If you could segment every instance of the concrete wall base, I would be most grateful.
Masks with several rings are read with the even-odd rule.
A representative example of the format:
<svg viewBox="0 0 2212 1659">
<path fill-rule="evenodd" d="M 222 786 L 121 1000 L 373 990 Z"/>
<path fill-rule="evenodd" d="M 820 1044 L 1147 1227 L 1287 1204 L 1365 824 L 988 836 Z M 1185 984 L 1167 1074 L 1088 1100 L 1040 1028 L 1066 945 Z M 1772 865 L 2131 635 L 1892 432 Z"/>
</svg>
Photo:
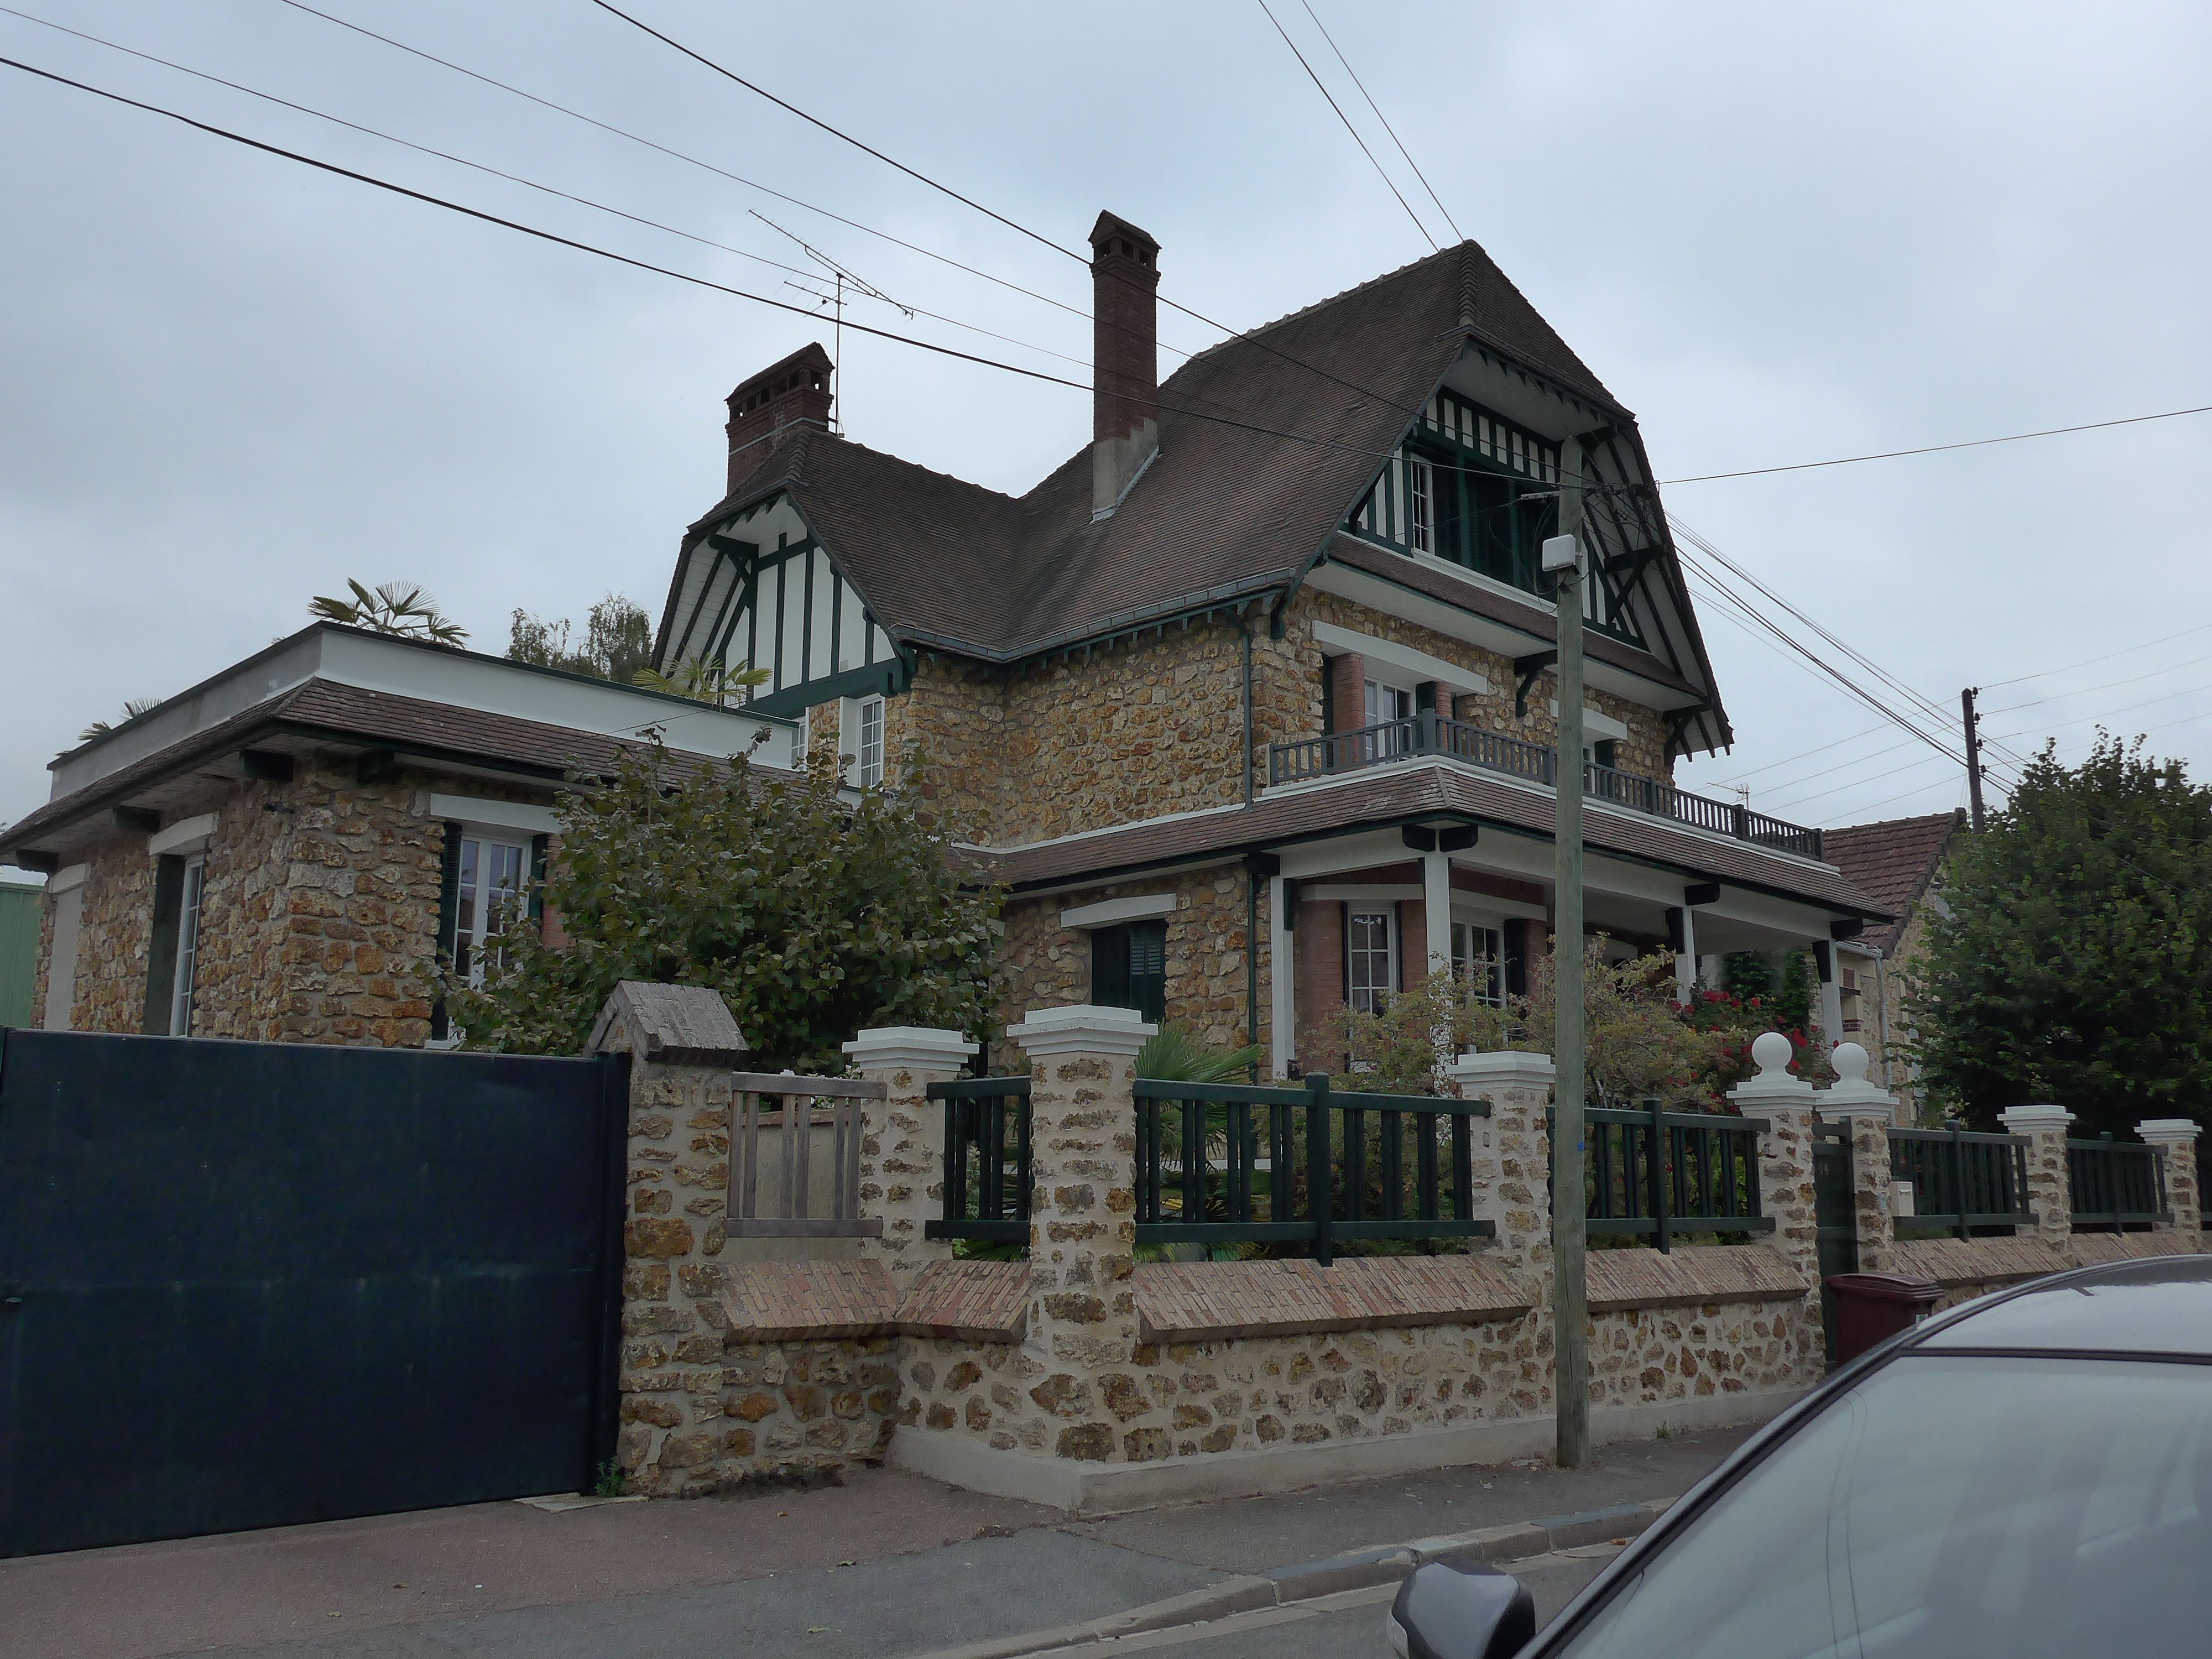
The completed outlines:
<svg viewBox="0 0 2212 1659">
<path fill-rule="evenodd" d="M 1082 1513 L 1114 1513 L 1175 1501 L 1235 1498 L 1283 1492 L 1328 1482 L 1378 1478 L 1430 1468 L 1492 1464 L 1551 1454 L 1556 1442 L 1554 1420 L 1547 1415 L 1486 1421 L 1422 1433 L 1316 1445 L 1294 1445 L 1139 1463 L 1085 1462 L 994 1449 L 959 1434 L 900 1427 L 888 1455 L 892 1465 L 964 1488 Z M 1717 1395 L 1645 1405 L 1592 1408 L 1594 1444 L 1656 1437 L 1661 1431 L 1688 1431 L 1765 1423 L 1803 1396 L 1804 1389 Z"/>
</svg>

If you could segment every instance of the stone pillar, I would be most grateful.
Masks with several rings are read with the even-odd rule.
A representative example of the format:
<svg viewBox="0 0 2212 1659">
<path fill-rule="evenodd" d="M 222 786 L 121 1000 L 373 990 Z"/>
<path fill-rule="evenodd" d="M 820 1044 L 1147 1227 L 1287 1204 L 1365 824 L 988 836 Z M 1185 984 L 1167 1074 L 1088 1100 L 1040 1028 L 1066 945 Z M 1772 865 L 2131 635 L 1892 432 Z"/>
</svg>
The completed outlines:
<svg viewBox="0 0 2212 1659">
<path fill-rule="evenodd" d="M 1819 1282 L 1817 1228 L 1809 1132 L 1817 1094 L 1812 1085 L 1788 1072 L 1792 1050 L 1788 1037 L 1771 1030 L 1755 1038 L 1752 1051 L 1759 1073 L 1729 1092 L 1745 1118 L 1762 1122 L 1759 1152 L 1762 1210 L 1775 1221 L 1772 1243 L 1801 1273 L 1809 1291 L 1817 1291 Z"/>
<path fill-rule="evenodd" d="M 2137 1126 L 2141 1139 L 2165 1152 L 2167 1201 L 2174 1217 L 2174 1230 L 2184 1236 L 2192 1251 L 2202 1248 L 2202 1207 L 2195 1146 L 2201 1129 L 2190 1119 L 2146 1120 Z"/>
<path fill-rule="evenodd" d="M 861 1242 L 862 1255 L 884 1260 L 902 1297 L 925 1261 L 951 1257 L 951 1243 L 925 1237 L 926 1222 L 941 1216 L 944 1189 L 945 1105 L 927 1097 L 930 1084 L 954 1079 L 979 1046 L 956 1031 L 913 1027 L 866 1029 L 842 1046 L 864 1079 L 885 1085 L 887 1098 L 866 1102 L 859 1180 L 860 1214 L 883 1219 L 883 1233 Z"/>
<path fill-rule="evenodd" d="M 1552 1303 L 1553 1251 L 1550 1198 L 1549 1132 L 1546 1115 L 1556 1073 L 1553 1059 L 1540 1053 L 1500 1051 L 1462 1055 L 1445 1068 L 1463 1098 L 1489 1100 L 1490 1117 L 1475 1121 L 1472 1171 L 1476 1218 L 1491 1220 L 1496 1232 L 1484 1257 L 1498 1267 L 1530 1304 L 1524 1333 L 1512 1340 L 1512 1363 L 1518 1377 L 1509 1388 L 1524 1410 L 1551 1411 L 1554 1396 L 1554 1325 Z"/>
<path fill-rule="evenodd" d="M 1063 1424 L 1048 1438 L 1049 1451 L 1064 1459 L 1142 1462 L 1170 1455 L 1173 1444 L 1165 1429 L 1136 1430 L 1116 1441 L 1117 1420 L 1105 1402 L 1116 1381 L 1101 1374 L 1131 1363 L 1137 1344 L 1138 1323 L 1131 1281 L 1134 1243 L 1134 1056 L 1156 1028 L 1126 1009 L 1078 1006 L 1035 1011 L 1007 1035 L 1023 1048 L 1031 1064 L 1032 1225 L 1030 1257 L 1031 1277 L 1024 1354 L 1036 1369 L 1030 1398 Z"/>
<path fill-rule="evenodd" d="M 609 996 L 586 1052 L 628 1052 L 631 1058 L 617 1462 L 629 1491 L 657 1495 L 696 1495 L 712 1492 L 736 1476 L 754 1449 L 752 1430 L 727 1423 L 724 1416 L 725 1270 L 716 1260 L 725 1248 L 732 1073 L 747 1048 L 721 995 L 710 988 L 624 981 Z"/>
<path fill-rule="evenodd" d="M 1869 1055 L 1863 1045 L 1847 1041 L 1838 1045 L 1832 1058 L 1839 1079 L 1831 1088 L 1817 1091 L 1816 1109 L 1821 1120 L 1849 1126 L 1858 1264 L 1863 1272 L 1890 1272 L 1895 1262 L 1895 1225 L 1892 1199 L 1889 1130 L 1895 1121 L 1897 1098 L 1868 1080 Z"/>
<path fill-rule="evenodd" d="M 2035 1217 L 2033 1232 L 2070 1263 L 2072 1244 L 2070 1174 L 2066 1148 L 2067 1131 L 2075 1116 L 2060 1105 L 2042 1103 L 2009 1107 L 1998 1115 L 2006 1132 L 2027 1139 L 2027 1197 Z"/>
</svg>

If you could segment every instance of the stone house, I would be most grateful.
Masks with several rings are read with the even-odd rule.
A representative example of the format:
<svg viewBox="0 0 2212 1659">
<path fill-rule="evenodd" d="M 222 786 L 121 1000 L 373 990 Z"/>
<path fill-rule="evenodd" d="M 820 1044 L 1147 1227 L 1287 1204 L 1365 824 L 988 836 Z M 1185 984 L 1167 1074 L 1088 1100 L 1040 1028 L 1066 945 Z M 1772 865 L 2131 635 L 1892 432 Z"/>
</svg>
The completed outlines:
<svg viewBox="0 0 2212 1659">
<path fill-rule="evenodd" d="M 1923 1105 L 1917 1090 L 1917 1069 L 1899 1044 L 1911 1033 L 1906 979 L 1923 953 L 1929 915 L 1944 913 L 1942 890 L 1945 861 L 1956 836 L 1966 833 L 1966 814 L 1961 810 L 1828 830 L 1827 850 L 1848 878 L 1889 913 L 1890 918 L 1839 945 L 1838 971 L 1842 1035 L 1868 1048 L 1875 1079 L 1900 1099 L 1900 1121 L 1917 1121 Z"/>
<path fill-rule="evenodd" d="M 662 668 L 697 654 L 770 672 L 755 709 L 799 720 L 809 747 L 835 746 L 861 785 L 896 777 L 909 756 L 930 811 L 1008 885 L 1001 1012 L 1096 1001 L 1185 1022 L 1214 1041 L 1265 1043 L 1277 1074 L 1294 1068 L 1346 1003 L 1364 1007 L 1452 961 L 1498 997 L 1516 988 L 1552 918 L 1556 612 L 1537 571 L 1539 544 L 1557 527 L 1561 479 L 1584 482 L 1588 926 L 1638 949 L 1672 949 L 1686 991 L 1704 954 L 1813 946 L 1822 965 L 1829 1029 L 1840 1025 L 1832 945 L 1888 914 L 1826 855 L 1820 833 L 1674 789 L 1674 759 L 1726 744 L 1731 734 L 1635 420 L 1474 242 L 1463 243 L 1198 354 L 1161 383 L 1154 336 L 1159 244 L 1109 213 L 1095 226 L 1093 441 L 1020 497 L 934 472 L 833 432 L 830 358 L 811 345 L 741 383 L 728 398 L 726 489 L 684 535 L 656 644 Z"/>
<path fill-rule="evenodd" d="M 46 874 L 32 1023 L 47 1029 L 416 1047 L 446 1036 L 424 971 L 441 956 L 466 969 L 505 905 L 523 902 L 558 845 L 554 797 L 569 768 L 607 769 L 621 746 L 653 725 L 679 755 L 721 759 L 768 735 L 757 759 L 787 767 L 796 753 L 792 724 L 460 650 L 318 623 L 55 759 L 50 802 L 0 831 L 0 857 Z"/>
</svg>

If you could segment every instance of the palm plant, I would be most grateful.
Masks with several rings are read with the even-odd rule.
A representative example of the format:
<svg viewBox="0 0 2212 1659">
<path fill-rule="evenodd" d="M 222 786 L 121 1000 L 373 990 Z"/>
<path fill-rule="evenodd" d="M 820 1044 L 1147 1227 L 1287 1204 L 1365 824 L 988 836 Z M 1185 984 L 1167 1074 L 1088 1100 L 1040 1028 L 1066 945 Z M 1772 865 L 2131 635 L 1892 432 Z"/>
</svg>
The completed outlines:
<svg viewBox="0 0 2212 1659">
<path fill-rule="evenodd" d="M 392 582 L 380 584 L 372 592 L 356 580 L 348 579 L 351 599 L 317 595 L 308 606 L 311 617 L 380 634 L 458 647 L 468 638 L 468 631 L 438 612 L 435 601 L 417 585 Z"/>
<path fill-rule="evenodd" d="M 747 701 L 750 692 L 768 683 L 771 677 L 769 671 L 741 664 L 732 666 L 719 658 L 694 654 L 680 659 L 665 673 L 649 668 L 641 668 L 632 676 L 633 683 L 641 687 L 725 708 Z"/>
<path fill-rule="evenodd" d="M 122 724 L 127 724 L 158 707 L 162 699 L 149 697 L 128 699 L 125 703 Z M 88 742 L 107 735 L 118 729 L 117 723 L 100 719 L 91 723 L 80 734 L 80 742 Z"/>
<path fill-rule="evenodd" d="M 1164 1022 L 1158 1031 L 1145 1042 L 1135 1060 L 1135 1075 L 1146 1079 L 1208 1085 L 1246 1080 L 1264 1054 L 1258 1044 L 1234 1049 L 1206 1042 L 1184 1027 Z"/>
</svg>

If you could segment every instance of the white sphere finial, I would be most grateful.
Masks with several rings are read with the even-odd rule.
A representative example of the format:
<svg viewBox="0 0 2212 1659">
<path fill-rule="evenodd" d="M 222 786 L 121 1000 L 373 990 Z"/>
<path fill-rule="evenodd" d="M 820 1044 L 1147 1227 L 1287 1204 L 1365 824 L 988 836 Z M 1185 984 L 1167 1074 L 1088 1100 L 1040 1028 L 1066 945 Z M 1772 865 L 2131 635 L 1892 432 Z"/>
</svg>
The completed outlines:
<svg viewBox="0 0 2212 1659">
<path fill-rule="evenodd" d="M 1860 1043 L 1846 1041 L 1836 1045 L 1831 1054 L 1831 1061 L 1841 1083 L 1846 1085 L 1856 1085 L 1864 1082 L 1869 1062 L 1868 1053 Z"/>
<path fill-rule="evenodd" d="M 1786 1074 L 1793 1050 L 1789 1038 L 1778 1031 L 1769 1030 L 1759 1036 L 1752 1043 L 1752 1057 L 1762 1079 Z"/>
</svg>

